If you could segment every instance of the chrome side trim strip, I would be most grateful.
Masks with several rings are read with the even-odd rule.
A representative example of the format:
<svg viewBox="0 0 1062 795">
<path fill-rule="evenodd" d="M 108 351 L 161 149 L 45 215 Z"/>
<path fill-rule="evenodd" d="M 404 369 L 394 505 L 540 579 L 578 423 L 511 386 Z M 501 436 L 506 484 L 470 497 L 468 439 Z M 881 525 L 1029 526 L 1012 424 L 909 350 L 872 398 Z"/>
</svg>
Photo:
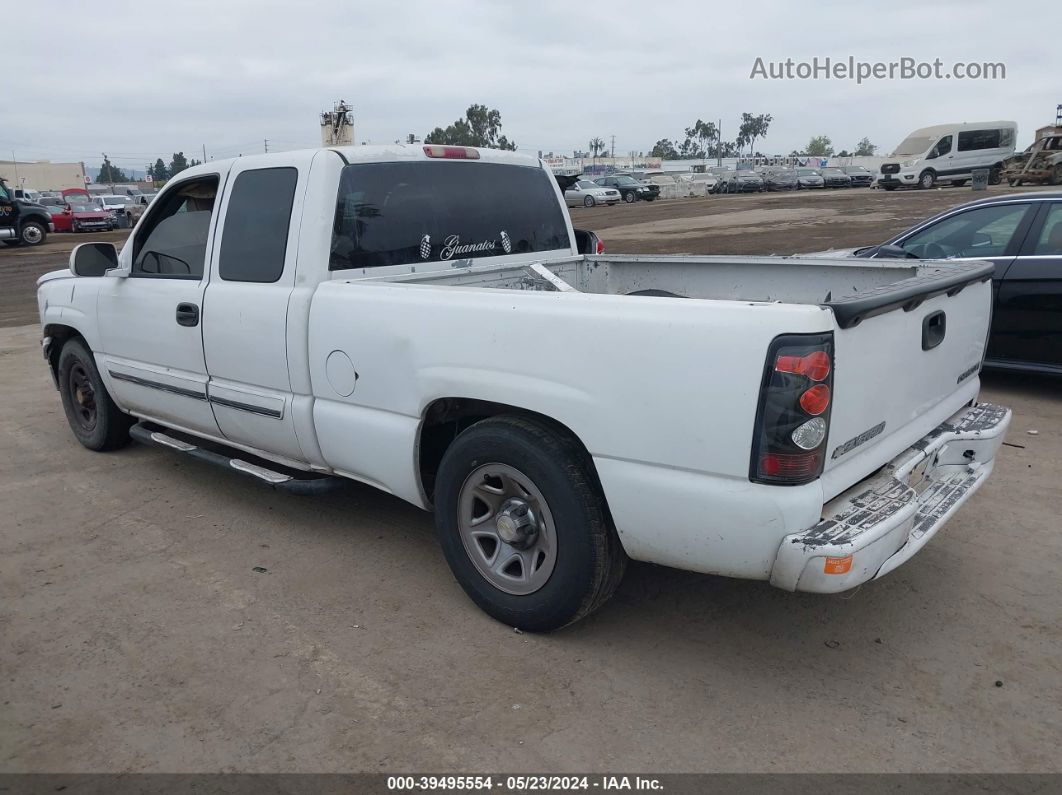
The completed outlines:
<svg viewBox="0 0 1062 795">
<path fill-rule="evenodd" d="M 131 375 L 111 370 L 108 370 L 109 375 L 114 379 L 127 382 L 146 387 L 199 400 L 207 401 L 207 397 L 206 393 L 195 390 L 154 381 Z"/>
</svg>

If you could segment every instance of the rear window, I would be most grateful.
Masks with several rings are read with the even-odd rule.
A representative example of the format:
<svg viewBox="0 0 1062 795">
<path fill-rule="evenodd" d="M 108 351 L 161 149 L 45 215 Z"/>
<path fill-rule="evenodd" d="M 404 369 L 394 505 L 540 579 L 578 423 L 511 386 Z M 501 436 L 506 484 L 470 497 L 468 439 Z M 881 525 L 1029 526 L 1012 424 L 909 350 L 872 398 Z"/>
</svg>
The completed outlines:
<svg viewBox="0 0 1062 795">
<path fill-rule="evenodd" d="M 539 168 L 504 164 L 418 161 L 348 165 L 344 168 L 340 182 L 329 267 L 334 270 L 489 257 L 572 248 L 567 226 L 550 177 Z"/>
</svg>

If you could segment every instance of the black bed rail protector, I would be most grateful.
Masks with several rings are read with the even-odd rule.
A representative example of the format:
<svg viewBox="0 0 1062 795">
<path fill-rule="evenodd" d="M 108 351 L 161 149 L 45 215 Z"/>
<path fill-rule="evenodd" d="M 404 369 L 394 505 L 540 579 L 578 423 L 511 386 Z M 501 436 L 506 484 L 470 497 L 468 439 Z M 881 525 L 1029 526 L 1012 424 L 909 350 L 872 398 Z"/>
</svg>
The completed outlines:
<svg viewBox="0 0 1062 795">
<path fill-rule="evenodd" d="M 994 267 L 990 262 L 975 261 L 971 262 L 931 262 L 922 263 L 925 273 L 895 283 L 883 285 L 849 297 L 826 301 L 821 305 L 832 310 L 839 326 L 843 329 L 854 327 L 867 318 L 882 314 L 900 307 L 907 311 L 911 311 L 930 298 L 943 294 L 956 295 L 969 284 L 990 280 L 994 273 Z"/>
</svg>

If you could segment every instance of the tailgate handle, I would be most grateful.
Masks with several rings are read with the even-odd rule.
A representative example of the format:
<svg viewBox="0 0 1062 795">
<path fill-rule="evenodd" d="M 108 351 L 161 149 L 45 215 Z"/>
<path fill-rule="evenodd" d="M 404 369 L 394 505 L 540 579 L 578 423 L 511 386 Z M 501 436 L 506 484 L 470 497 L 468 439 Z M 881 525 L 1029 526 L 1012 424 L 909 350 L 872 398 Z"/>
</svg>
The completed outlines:
<svg viewBox="0 0 1062 795">
<path fill-rule="evenodd" d="M 939 310 L 931 313 L 924 318 L 922 326 L 922 350 L 929 350 L 936 347 L 944 340 L 946 332 L 946 315 L 943 310 Z"/>
</svg>

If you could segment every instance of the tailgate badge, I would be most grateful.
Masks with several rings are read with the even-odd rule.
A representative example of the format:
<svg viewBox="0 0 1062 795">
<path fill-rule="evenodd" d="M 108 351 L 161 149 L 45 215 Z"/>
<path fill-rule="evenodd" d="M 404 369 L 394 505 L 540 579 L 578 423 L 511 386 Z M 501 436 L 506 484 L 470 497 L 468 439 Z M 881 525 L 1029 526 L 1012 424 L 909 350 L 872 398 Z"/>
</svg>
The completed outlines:
<svg viewBox="0 0 1062 795">
<path fill-rule="evenodd" d="M 844 443 L 838 446 L 833 452 L 831 458 L 836 459 L 844 455 L 863 444 L 881 434 L 886 426 L 886 422 L 883 421 Z"/>
</svg>

